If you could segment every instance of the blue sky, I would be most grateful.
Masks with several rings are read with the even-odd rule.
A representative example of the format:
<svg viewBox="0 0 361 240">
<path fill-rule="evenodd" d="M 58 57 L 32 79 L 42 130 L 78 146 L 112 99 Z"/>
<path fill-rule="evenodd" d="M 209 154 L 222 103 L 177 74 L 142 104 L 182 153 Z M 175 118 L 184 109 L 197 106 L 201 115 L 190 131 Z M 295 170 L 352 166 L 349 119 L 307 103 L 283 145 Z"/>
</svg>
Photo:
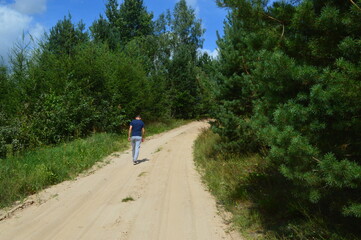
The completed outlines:
<svg viewBox="0 0 361 240">
<path fill-rule="evenodd" d="M 29 33 L 36 38 L 40 38 L 44 32 L 48 30 L 55 25 L 57 21 L 61 19 L 69 13 L 72 15 L 73 22 L 78 23 L 81 19 L 85 23 L 87 28 L 93 23 L 93 21 L 99 18 L 99 14 L 104 14 L 106 0 L 0 0 L 0 54 L 6 61 L 10 49 L 16 41 L 20 40 L 23 33 Z M 202 19 L 203 27 L 207 30 L 204 36 L 205 40 L 203 49 L 212 55 L 216 55 L 216 31 L 219 31 L 222 36 L 223 32 L 223 24 L 226 14 L 226 10 L 217 7 L 214 0 L 187 0 L 188 5 L 195 9 L 198 18 Z M 173 10 L 175 3 L 179 0 L 143 0 L 148 11 L 153 12 L 155 17 L 164 12 L 168 9 Z"/>
</svg>

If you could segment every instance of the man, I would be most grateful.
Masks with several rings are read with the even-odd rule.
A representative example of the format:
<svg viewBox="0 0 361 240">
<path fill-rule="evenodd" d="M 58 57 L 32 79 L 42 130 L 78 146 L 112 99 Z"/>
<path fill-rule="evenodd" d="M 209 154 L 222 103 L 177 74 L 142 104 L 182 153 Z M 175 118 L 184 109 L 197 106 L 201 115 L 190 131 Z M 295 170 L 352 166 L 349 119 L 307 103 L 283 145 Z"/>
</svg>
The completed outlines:
<svg viewBox="0 0 361 240">
<path fill-rule="evenodd" d="M 132 151 L 133 163 L 135 166 L 138 162 L 138 158 L 140 145 L 144 140 L 145 134 L 144 122 L 141 119 L 141 115 L 137 115 L 135 119 L 131 121 L 128 133 L 128 141 L 131 141 L 132 147 Z"/>
</svg>

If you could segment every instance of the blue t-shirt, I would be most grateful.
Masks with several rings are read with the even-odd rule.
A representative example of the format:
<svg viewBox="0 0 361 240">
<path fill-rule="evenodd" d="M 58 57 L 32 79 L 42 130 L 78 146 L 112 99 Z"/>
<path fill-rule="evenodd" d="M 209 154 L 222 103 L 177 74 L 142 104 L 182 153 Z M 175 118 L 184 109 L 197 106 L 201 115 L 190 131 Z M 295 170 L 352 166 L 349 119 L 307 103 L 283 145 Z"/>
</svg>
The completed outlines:
<svg viewBox="0 0 361 240">
<path fill-rule="evenodd" d="M 142 120 L 138 120 L 134 119 L 136 120 L 132 120 L 130 124 L 132 127 L 132 132 L 131 136 L 142 136 L 142 128 L 144 128 L 144 122 Z"/>
</svg>

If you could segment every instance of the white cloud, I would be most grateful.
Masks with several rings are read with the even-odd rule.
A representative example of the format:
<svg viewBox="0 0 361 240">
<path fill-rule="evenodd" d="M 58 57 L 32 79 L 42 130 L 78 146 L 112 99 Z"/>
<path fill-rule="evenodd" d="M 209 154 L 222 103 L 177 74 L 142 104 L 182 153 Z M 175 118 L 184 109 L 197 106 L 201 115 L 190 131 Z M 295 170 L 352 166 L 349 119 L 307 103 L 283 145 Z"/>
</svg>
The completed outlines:
<svg viewBox="0 0 361 240">
<path fill-rule="evenodd" d="M 13 45 L 21 40 L 23 35 L 25 35 L 25 41 L 28 42 L 30 41 L 29 34 L 31 34 L 34 40 L 40 39 L 45 29 L 41 24 L 35 23 L 33 18 L 16 10 L 8 6 L 0 6 L 0 54 L 4 59 L 5 64 L 8 63 L 8 56 Z"/>
<path fill-rule="evenodd" d="M 9 50 L 13 45 L 15 41 L 17 41 L 22 35 L 25 29 L 27 29 L 29 25 L 32 20 L 31 17 L 22 14 L 14 10 L 4 6 L 0 6 L 0 55 L 4 58 L 5 62 L 7 62 Z"/>
<path fill-rule="evenodd" d="M 46 11 L 46 4 L 47 0 L 16 0 L 12 7 L 19 12 L 25 14 L 34 14 L 41 13 Z"/>
<path fill-rule="evenodd" d="M 219 49 L 217 48 L 212 51 L 208 49 L 199 49 L 199 52 L 202 53 L 207 53 L 211 58 L 216 59 L 218 58 L 219 53 Z"/>
<path fill-rule="evenodd" d="M 36 41 L 41 40 L 43 37 L 46 30 L 41 24 L 37 23 L 33 27 L 29 29 L 29 34 L 35 42 Z"/>
</svg>

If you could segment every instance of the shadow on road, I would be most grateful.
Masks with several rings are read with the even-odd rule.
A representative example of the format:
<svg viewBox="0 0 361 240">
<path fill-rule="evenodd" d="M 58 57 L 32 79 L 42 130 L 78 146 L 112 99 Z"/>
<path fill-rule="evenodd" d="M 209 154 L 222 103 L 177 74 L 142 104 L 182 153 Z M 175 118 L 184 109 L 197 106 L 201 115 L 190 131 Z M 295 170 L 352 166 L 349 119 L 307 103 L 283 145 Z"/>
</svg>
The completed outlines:
<svg viewBox="0 0 361 240">
<path fill-rule="evenodd" d="M 146 158 L 140 160 L 138 160 L 137 163 L 140 164 L 144 162 L 150 161 L 150 159 Z"/>
</svg>

